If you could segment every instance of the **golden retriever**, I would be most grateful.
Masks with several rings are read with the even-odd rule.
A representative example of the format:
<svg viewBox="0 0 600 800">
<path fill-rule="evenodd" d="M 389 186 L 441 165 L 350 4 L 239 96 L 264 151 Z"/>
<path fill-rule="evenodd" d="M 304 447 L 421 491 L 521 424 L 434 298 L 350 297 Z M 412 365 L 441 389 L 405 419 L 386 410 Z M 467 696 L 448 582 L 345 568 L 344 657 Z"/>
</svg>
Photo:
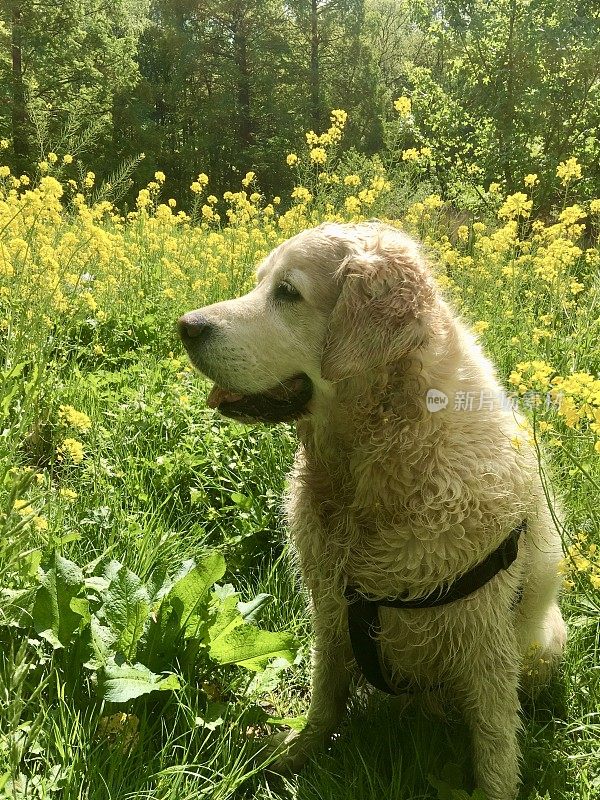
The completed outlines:
<svg viewBox="0 0 600 800">
<path fill-rule="evenodd" d="M 526 521 L 515 561 L 468 596 L 434 608 L 380 608 L 378 645 L 388 684 L 401 690 L 408 684 L 418 690 L 441 685 L 462 711 L 471 731 L 476 781 L 490 800 L 513 800 L 519 785 L 519 683 L 532 648 L 546 671 L 560 657 L 567 633 L 557 602 L 561 544 L 543 493 L 536 454 L 525 421 L 508 403 L 491 364 L 471 332 L 444 301 L 418 244 L 399 230 L 375 220 L 360 224 L 326 224 L 305 231 L 278 246 L 258 268 L 256 287 L 246 295 L 185 314 L 179 322 L 180 333 L 193 364 L 216 383 L 207 402 L 224 413 L 241 420 L 297 420 L 299 445 L 286 502 L 290 533 L 311 599 L 314 627 L 312 697 L 305 729 L 285 736 L 275 771 L 294 770 L 330 739 L 345 711 L 354 658 L 348 632 L 348 585 L 368 599 L 432 597 L 486 559 L 522 521 Z"/>
</svg>

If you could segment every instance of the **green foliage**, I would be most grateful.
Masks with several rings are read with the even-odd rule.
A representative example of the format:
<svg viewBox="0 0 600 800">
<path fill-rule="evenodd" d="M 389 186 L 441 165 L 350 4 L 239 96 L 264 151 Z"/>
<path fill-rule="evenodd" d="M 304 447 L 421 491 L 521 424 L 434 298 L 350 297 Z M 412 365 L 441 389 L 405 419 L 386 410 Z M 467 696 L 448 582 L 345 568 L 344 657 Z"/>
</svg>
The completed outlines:
<svg viewBox="0 0 600 800">
<path fill-rule="evenodd" d="M 298 650 L 292 635 L 261 630 L 251 623 L 271 596 L 263 593 L 248 603 L 242 603 L 231 585 L 214 585 L 225 574 L 226 564 L 220 552 L 208 552 L 197 564 L 188 559 L 175 574 L 155 575 L 146 585 L 134 572 L 115 560 L 83 569 L 56 552 L 38 569 L 38 584 L 34 593 L 20 595 L 21 604 L 27 600 L 32 604 L 21 609 L 30 616 L 35 633 L 56 651 L 67 650 L 69 655 L 61 661 L 59 654 L 55 659 L 64 680 L 71 686 L 76 685 L 82 665 L 91 673 L 101 698 L 108 702 L 122 703 L 152 692 L 181 689 L 181 680 L 172 670 L 181 669 L 196 682 L 213 673 L 216 665 L 236 664 L 254 671 L 262 671 L 272 659 L 293 661 Z M 16 618 L 5 618 L 4 624 L 23 624 L 23 613 Z"/>
<path fill-rule="evenodd" d="M 539 0 L 529 3 L 513 0 L 451 2 L 442 4 L 427 2 L 415 5 L 407 15 L 403 30 L 415 25 L 422 36 L 418 53 L 407 59 L 397 55 L 395 76 L 388 78 L 390 90 L 397 95 L 408 95 L 412 101 L 412 114 L 390 123 L 394 132 L 400 125 L 404 147 L 430 147 L 434 154 L 422 164 L 423 173 L 436 177 L 443 195 L 463 205 L 470 187 L 487 188 L 491 182 L 499 182 L 509 194 L 521 187 L 525 174 L 538 173 L 540 180 L 536 201 L 545 210 L 561 191 L 556 172 L 558 164 L 574 154 L 582 164 L 586 178 L 579 191 L 588 197 L 596 196 L 599 178 L 598 159 L 600 144 L 596 134 L 600 100 L 599 77 L 600 39 L 600 17 L 596 4 Z"/>
<path fill-rule="evenodd" d="M 380 154 L 395 181 L 412 188 L 421 181 L 462 207 L 485 201 L 484 189 L 498 181 L 508 194 L 519 189 L 526 174 L 539 174 L 535 204 L 546 212 L 562 191 L 555 168 L 566 159 L 576 155 L 585 172 L 579 195 L 592 199 L 600 178 L 597 126 L 600 109 L 600 18 L 596 2 L 567 0 L 493 0 L 394 2 L 387 0 L 311 0 L 178 3 L 167 0 L 120 0 L 108 9 L 96 0 L 85 7 L 73 2 L 26 7 L 13 0 L 0 10 L 0 39 L 5 45 L 0 63 L 0 83 L 6 87 L 7 101 L 0 109 L 0 137 L 12 142 L 6 161 L 15 173 L 32 172 L 53 153 L 81 156 L 78 163 L 57 165 L 63 175 L 81 184 L 90 165 L 104 182 L 103 196 L 134 205 L 128 174 L 137 167 L 136 184 L 152 180 L 156 169 L 166 172 L 168 193 L 182 208 L 189 204 L 188 188 L 200 171 L 210 174 L 212 192 L 218 194 L 231 187 L 251 166 L 261 174 L 261 190 L 268 196 L 283 194 L 290 186 L 291 175 L 285 164 L 286 153 L 300 149 L 303 131 L 325 129 L 330 108 L 343 108 L 350 114 L 345 142 L 364 155 Z M 400 95 L 412 100 L 412 113 L 398 119 L 391 104 Z M 401 154 L 412 149 L 431 151 L 430 155 L 406 162 Z"/>
</svg>

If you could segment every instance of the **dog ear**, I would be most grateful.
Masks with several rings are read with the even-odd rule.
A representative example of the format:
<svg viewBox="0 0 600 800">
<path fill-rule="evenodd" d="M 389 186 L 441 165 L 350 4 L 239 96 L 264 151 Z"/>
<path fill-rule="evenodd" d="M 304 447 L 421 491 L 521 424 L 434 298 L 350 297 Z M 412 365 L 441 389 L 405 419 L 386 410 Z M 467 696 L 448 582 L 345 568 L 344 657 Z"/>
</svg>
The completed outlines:
<svg viewBox="0 0 600 800">
<path fill-rule="evenodd" d="M 321 364 L 321 377 L 334 382 L 398 361 L 410 352 L 426 343 L 428 336 L 428 321 L 435 296 L 433 281 L 413 241 L 391 227 L 347 257 L 340 266 L 336 277 L 343 282 L 340 295 L 330 317 Z"/>
</svg>

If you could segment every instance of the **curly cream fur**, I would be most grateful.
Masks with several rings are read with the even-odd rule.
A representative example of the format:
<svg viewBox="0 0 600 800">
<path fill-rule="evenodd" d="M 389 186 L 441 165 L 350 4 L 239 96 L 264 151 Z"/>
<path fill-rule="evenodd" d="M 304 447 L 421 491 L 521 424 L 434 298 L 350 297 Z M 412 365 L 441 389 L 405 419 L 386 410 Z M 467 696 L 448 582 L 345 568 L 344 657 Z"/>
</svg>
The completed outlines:
<svg viewBox="0 0 600 800">
<path fill-rule="evenodd" d="M 314 624 L 313 692 L 306 730 L 288 735 L 276 770 L 294 769 L 328 740 L 344 713 L 353 663 L 347 630 L 346 585 L 351 584 L 370 597 L 421 596 L 460 576 L 492 552 L 524 516 L 528 521 L 515 563 L 470 597 L 439 608 L 411 610 L 381 609 L 381 647 L 393 681 L 410 681 L 423 688 L 441 683 L 463 712 L 472 732 L 475 776 L 490 800 L 512 800 L 517 794 L 519 707 L 517 690 L 525 659 L 533 644 L 548 663 L 560 656 L 567 632 L 556 602 L 561 546 L 542 491 L 537 460 L 521 417 L 498 402 L 502 392 L 493 367 L 468 329 L 444 301 L 417 244 L 398 230 L 375 222 L 358 225 L 327 225 L 302 233 L 273 252 L 258 275 L 275 280 L 293 263 L 313 286 L 315 314 L 285 321 L 302 341 L 301 355 L 293 355 L 294 370 L 308 373 L 316 387 L 310 415 L 298 422 L 299 446 L 286 500 L 291 539 L 311 598 Z M 425 395 L 433 387 L 453 399 L 459 391 L 497 398 L 491 409 L 428 411 Z M 228 319 L 227 302 L 203 310 L 212 319 Z M 255 300 L 251 294 L 236 301 L 249 313 Z M 273 371 L 280 380 L 286 368 L 279 364 Z M 522 600 L 514 605 L 519 587 L 523 588 Z"/>
</svg>

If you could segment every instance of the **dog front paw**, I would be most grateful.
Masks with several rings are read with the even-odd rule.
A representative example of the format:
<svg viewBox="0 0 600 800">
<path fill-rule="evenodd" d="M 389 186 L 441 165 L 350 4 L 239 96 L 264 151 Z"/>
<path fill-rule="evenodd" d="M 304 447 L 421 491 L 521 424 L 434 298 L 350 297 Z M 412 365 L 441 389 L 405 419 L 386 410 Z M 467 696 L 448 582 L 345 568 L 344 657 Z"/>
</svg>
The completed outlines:
<svg viewBox="0 0 600 800">
<path fill-rule="evenodd" d="M 275 756 L 275 760 L 266 767 L 266 771 L 280 775 L 288 775 L 300 771 L 310 757 L 324 748 L 326 737 L 305 730 L 301 731 L 283 731 L 272 736 L 267 743 L 264 752 L 268 755 Z"/>
</svg>

